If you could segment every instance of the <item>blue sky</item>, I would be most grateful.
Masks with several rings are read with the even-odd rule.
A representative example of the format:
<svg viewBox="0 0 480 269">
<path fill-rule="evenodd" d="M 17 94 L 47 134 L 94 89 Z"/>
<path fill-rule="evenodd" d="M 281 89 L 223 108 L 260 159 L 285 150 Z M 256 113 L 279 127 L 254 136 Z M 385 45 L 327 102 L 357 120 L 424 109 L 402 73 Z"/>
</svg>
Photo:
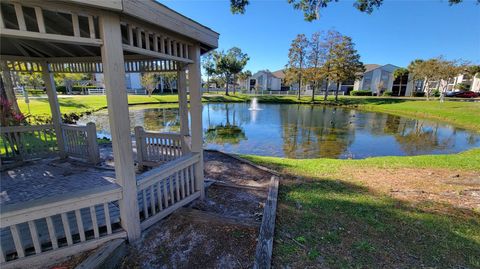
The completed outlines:
<svg viewBox="0 0 480 269">
<path fill-rule="evenodd" d="M 246 68 L 254 72 L 263 69 L 274 71 L 283 68 L 287 61 L 288 49 L 292 39 L 299 33 L 309 35 L 316 31 L 334 29 L 345 35 L 352 37 L 364 63 L 391 64 L 405 67 L 414 58 L 429 58 L 442 55 L 449 59 L 463 59 L 480 64 L 480 5 L 475 4 L 475 0 L 467 0 L 463 3 L 449 7 L 447 0 L 385 0 L 383 5 L 370 15 L 358 11 L 352 7 L 352 1 L 341 0 L 322 10 L 320 20 L 312 22 L 303 21 L 303 14 L 288 4 L 286 0 L 251 0 L 245 15 L 236 15 L 230 14 L 229 0 L 162 0 L 161 3 L 211 28 L 220 34 L 219 49 L 227 49 L 235 46 L 239 47 L 251 57 Z"/>
</svg>

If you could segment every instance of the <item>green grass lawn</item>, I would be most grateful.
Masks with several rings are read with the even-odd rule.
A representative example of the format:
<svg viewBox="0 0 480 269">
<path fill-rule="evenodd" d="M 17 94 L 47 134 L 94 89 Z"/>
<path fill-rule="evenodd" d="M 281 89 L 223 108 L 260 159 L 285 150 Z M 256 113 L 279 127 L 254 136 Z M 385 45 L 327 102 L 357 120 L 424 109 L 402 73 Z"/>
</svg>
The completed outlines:
<svg viewBox="0 0 480 269">
<path fill-rule="evenodd" d="M 276 169 L 284 175 L 280 185 L 273 258 L 275 267 L 291 266 L 291 268 L 418 268 L 422 267 L 441 268 L 480 268 L 480 211 L 478 198 L 471 197 L 470 201 L 476 202 L 476 208 L 461 208 L 463 196 L 459 195 L 467 189 L 480 189 L 480 149 L 474 149 L 460 154 L 410 157 L 380 157 L 361 160 L 345 160 L 323 159 L 297 160 L 269 157 L 243 156 L 257 163 Z"/>
<path fill-rule="evenodd" d="M 61 113 L 83 113 L 89 111 L 96 111 L 107 107 L 106 96 L 93 95 L 91 96 L 86 96 L 60 97 L 58 98 L 60 106 Z M 130 105 L 164 103 L 177 103 L 178 99 L 177 95 L 155 95 L 150 97 L 142 95 L 128 95 L 128 102 Z M 32 115 L 50 115 L 50 108 L 47 98 L 30 98 L 30 110 Z M 28 107 L 23 98 L 19 98 L 18 103 L 20 108 L 23 113 L 28 113 Z"/>
</svg>

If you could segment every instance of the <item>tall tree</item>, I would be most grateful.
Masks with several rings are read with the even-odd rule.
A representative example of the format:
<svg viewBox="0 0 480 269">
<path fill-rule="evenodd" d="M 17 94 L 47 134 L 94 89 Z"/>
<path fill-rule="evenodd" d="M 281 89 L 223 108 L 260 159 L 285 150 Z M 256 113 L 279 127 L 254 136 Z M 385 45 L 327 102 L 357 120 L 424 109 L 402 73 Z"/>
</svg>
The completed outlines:
<svg viewBox="0 0 480 269">
<path fill-rule="evenodd" d="M 211 51 L 202 56 L 201 64 L 205 72 L 203 73 L 206 74 L 207 78 L 206 85 L 207 83 L 207 92 L 209 89 L 210 78 L 214 75 L 215 75 L 216 70 L 214 58 L 214 53 Z"/>
<path fill-rule="evenodd" d="M 150 72 L 146 72 L 148 73 L 143 73 L 141 76 L 141 85 L 147 90 L 148 94 L 149 98 L 150 97 L 157 86 L 158 80 L 157 74 Z"/>
<path fill-rule="evenodd" d="M 177 76 L 177 72 L 163 72 L 157 77 L 161 78 L 162 88 L 163 89 L 167 88 L 167 90 L 168 88 L 173 95 L 173 82 L 177 80 L 178 74 Z M 177 86 L 178 88 L 178 85 Z M 178 92 L 178 89 L 177 90 Z"/>
<path fill-rule="evenodd" d="M 431 94 L 432 88 L 430 83 L 436 81 L 440 84 L 441 74 L 440 76 L 441 62 L 440 64 L 441 59 L 437 58 L 427 60 L 423 61 L 415 61 L 415 62 L 411 69 L 411 74 L 417 77 L 423 78 L 424 83 L 423 90 L 424 91 L 428 101 Z"/>
<path fill-rule="evenodd" d="M 449 82 L 459 75 L 463 72 L 465 72 L 465 70 L 466 64 L 462 62 L 459 60 L 445 60 L 439 56 L 438 61 L 438 74 L 439 78 L 443 81 L 439 81 L 439 86 L 443 87 L 442 88 L 442 94 L 445 94 L 447 90 Z"/>
<path fill-rule="evenodd" d="M 214 53 L 214 57 L 216 66 L 216 73 L 221 74 L 224 76 L 226 83 L 226 95 L 229 95 L 229 85 L 232 80 L 232 75 L 235 82 L 237 75 L 241 72 L 247 63 L 249 59 L 248 55 L 242 52 L 240 48 L 234 47 L 229 49 L 226 53 L 222 51 Z M 234 87 L 234 93 L 235 91 L 235 85 Z"/>
<path fill-rule="evenodd" d="M 416 83 L 419 81 L 423 81 L 424 79 L 421 72 L 421 66 L 424 61 L 420 59 L 415 59 L 408 65 L 407 69 L 409 73 L 409 82 L 412 82 L 413 86 L 411 93 L 411 96 L 415 95 L 414 94 L 414 90 L 417 91 L 416 87 Z"/>
<path fill-rule="evenodd" d="M 341 41 L 334 46 L 332 50 L 331 67 L 331 73 L 332 77 L 336 83 L 335 97 L 335 101 L 338 101 L 338 95 L 342 81 L 354 80 L 365 71 L 364 65 L 360 60 L 360 56 L 356 49 L 355 50 L 355 45 L 351 38 L 347 36 L 342 36 Z"/>
<path fill-rule="evenodd" d="M 304 19 L 307 21 L 312 21 L 320 19 L 320 10 L 327 7 L 331 2 L 338 2 L 338 0 L 287 0 L 288 3 L 292 5 L 294 9 L 301 10 L 304 15 Z M 365 13 L 370 14 L 377 8 L 378 8 L 383 4 L 383 0 L 353 0 L 353 6 L 361 12 Z M 230 0 L 231 6 L 231 12 L 234 14 L 244 14 L 247 6 L 250 2 L 247 0 Z M 463 0 L 448 0 L 449 5 L 454 5 L 463 2 Z M 480 4 L 480 0 L 476 0 L 477 4 Z"/>
<path fill-rule="evenodd" d="M 252 75 L 251 71 L 247 70 L 246 71 L 240 72 L 238 75 L 238 79 L 242 81 L 246 82 L 246 87 L 247 88 L 248 88 L 249 83 L 245 81 L 250 77 L 252 76 Z M 247 90 L 248 90 L 248 89 L 245 89 Z"/>
<path fill-rule="evenodd" d="M 325 87 L 324 100 L 326 101 L 328 97 L 328 90 L 330 82 L 334 80 L 333 67 L 333 62 L 336 56 L 335 53 L 335 48 L 339 45 L 342 40 L 342 36 L 339 32 L 334 30 L 327 31 L 327 33 L 322 43 L 325 51 L 325 62 L 322 69 L 325 75 L 324 80 L 325 78 Z"/>
<path fill-rule="evenodd" d="M 288 57 L 289 59 L 286 70 L 290 74 L 286 75 L 293 81 L 296 76 L 296 82 L 298 82 L 299 86 L 298 94 L 297 98 L 300 99 L 300 91 L 301 89 L 305 71 L 308 42 L 308 40 L 304 34 L 299 34 L 292 42 L 289 51 Z"/>
<path fill-rule="evenodd" d="M 397 70 L 396 68 L 393 74 L 394 80 L 399 79 L 400 83 L 399 84 L 399 90 L 397 96 L 401 96 L 402 86 L 403 78 L 406 76 L 408 76 L 408 69 L 404 68 L 398 68 Z"/>
<path fill-rule="evenodd" d="M 470 75 L 472 78 L 475 77 L 480 77 L 480 65 L 468 65 L 470 66 L 466 66 L 465 70 L 466 74 Z"/>
<path fill-rule="evenodd" d="M 325 71 L 323 67 L 325 63 L 326 59 L 326 49 L 324 45 L 323 46 L 322 33 L 320 32 L 313 33 L 309 42 L 309 50 L 307 56 L 307 62 L 308 66 L 306 74 L 308 81 L 313 85 L 312 89 L 312 93 L 311 100 L 313 102 L 315 98 L 315 92 L 320 86 L 325 77 Z"/>
</svg>

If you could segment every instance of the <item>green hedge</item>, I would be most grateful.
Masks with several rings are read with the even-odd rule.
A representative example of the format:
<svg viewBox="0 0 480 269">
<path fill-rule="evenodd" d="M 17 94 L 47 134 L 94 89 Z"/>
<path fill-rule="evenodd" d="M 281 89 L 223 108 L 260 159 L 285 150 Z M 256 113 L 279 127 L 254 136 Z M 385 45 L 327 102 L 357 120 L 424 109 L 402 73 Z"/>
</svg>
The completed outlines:
<svg viewBox="0 0 480 269">
<path fill-rule="evenodd" d="M 413 95 L 415 97 L 425 97 L 425 92 L 414 92 Z"/>
<path fill-rule="evenodd" d="M 391 92 L 385 92 L 381 95 L 384 96 L 393 96 L 393 93 Z"/>
<path fill-rule="evenodd" d="M 350 94 L 352 96 L 372 96 L 372 92 L 369 90 L 353 90 L 355 91 L 351 91 Z"/>
</svg>

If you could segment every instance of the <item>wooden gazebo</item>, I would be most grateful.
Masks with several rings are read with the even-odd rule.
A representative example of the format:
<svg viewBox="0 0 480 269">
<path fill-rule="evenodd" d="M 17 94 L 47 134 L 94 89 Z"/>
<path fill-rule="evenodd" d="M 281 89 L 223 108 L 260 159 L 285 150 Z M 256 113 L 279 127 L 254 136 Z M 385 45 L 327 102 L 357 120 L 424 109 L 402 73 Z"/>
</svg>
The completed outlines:
<svg viewBox="0 0 480 269">
<path fill-rule="evenodd" d="M 1 207 L 2 242 L 0 252 L 1 268 L 25 267 L 93 248 L 113 238 L 125 237 L 132 241 L 140 237 L 141 231 L 180 207 L 193 200 L 204 196 L 203 178 L 201 81 L 200 58 L 201 54 L 216 48 L 218 43 L 218 33 L 154 1 L 140 0 L 97 1 L 85 0 L 55 1 L 26 1 L 4 0 L 1 4 L 0 20 L 1 64 L 8 99 L 14 99 L 13 83 L 9 80 L 10 72 L 42 72 L 52 115 L 52 124 L 43 126 L 16 126 L 2 127 L 1 133 L 4 138 L 16 136 L 21 138 L 23 133 L 53 134 L 55 143 L 53 151 L 62 158 L 70 156 L 83 158 L 93 163 L 98 162 L 94 126 L 71 126 L 62 122 L 52 73 L 103 73 L 106 93 L 115 167 L 115 184 L 85 191 Z M 142 130 L 141 126 L 135 128 L 138 165 L 154 167 L 147 172 L 136 176 L 135 172 L 125 78 L 125 72 L 166 72 L 178 71 L 178 88 L 181 128 L 180 134 L 165 134 Z M 190 110 L 188 106 L 187 91 L 190 95 Z M 42 149 L 41 145 L 35 145 L 36 150 Z M 33 154 L 43 152 L 27 151 Z M 51 144 L 47 149 L 52 152 Z M 191 125 L 188 119 L 189 110 Z"/>
</svg>

